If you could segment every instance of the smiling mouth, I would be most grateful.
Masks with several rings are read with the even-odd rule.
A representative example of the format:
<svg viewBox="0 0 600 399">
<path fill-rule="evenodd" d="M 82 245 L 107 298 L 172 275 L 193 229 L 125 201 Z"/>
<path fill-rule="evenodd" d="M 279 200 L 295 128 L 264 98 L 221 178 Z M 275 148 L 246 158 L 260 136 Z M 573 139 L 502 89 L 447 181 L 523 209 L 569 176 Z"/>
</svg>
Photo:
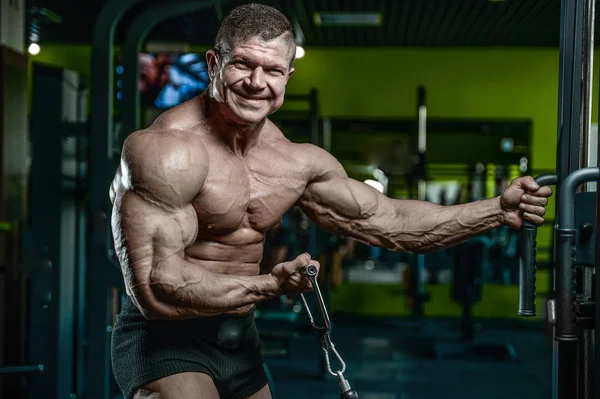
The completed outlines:
<svg viewBox="0 0 600 399">
<path fill-rule="evenodd" d="M 248 101 L 253 101 L 257 102 L 258 101 L 262 101 L 268 99 L 265 97 L 256 97 L 248 96 L 238 93 L 236 93 L 238 97 Z"/>
</svg>

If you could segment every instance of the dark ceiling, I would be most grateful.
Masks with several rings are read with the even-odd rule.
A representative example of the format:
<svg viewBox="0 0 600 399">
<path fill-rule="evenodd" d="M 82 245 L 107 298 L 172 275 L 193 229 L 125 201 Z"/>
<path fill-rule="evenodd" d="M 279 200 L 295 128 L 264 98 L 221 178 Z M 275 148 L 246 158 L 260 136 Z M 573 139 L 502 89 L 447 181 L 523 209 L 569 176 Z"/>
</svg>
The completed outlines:
<svg viewBox="0 0 600 399">
<path fill-rule="evenodd" d="M 356 0 L 311 0 L 305 1 L 283 0 L 263 0 L 258 2 L 271 5 L 279 9 L 299 25 L 304 36 L 306 46 L 345 46 L 362 47 L 385 46 L 483 46 L 487 47 L 510 46 L 558 47 L 560 22 L 560 0 L 384 0 L 378 1 Z M 45 7 L 62 17 L 61 24 L 40 23 L 40 42 L 90 43 L 95 19 L 105 0 L 27 0 L 28 7 Z M 195 43 L 199 45 L 210 45 L 216 33 L 220 19 L 235 5 L 250 2 L 238 0 L 222 1 L 216 0 L 214 6 L 207 10 L 162 22 L 153 30 L 148 39 Z M 381 12 L 380 26 L 370 27 L 361 26 L 343 27 L 316 26 L 313 19 L 314 13 L 324 11 Z M 127 26 L 140 11 L 152 4 L 169 0 L 149 0 L 136 7 L 126 14 L 116 33 L 118 42 L 122 41 Z"/>
</svg>

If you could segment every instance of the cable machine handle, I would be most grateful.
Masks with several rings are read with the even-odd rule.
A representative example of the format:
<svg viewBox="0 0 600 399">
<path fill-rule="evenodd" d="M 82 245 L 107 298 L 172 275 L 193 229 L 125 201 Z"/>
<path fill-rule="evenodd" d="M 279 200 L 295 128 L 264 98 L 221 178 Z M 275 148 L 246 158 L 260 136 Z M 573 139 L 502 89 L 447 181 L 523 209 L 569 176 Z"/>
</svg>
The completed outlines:
<svg viewBox="0 0 600 399">
<path fill-rule="evenodd" d="M 525 220 L 521 228 L 521 241 L 520 268 L 520 290 L 518 315 L 525 317 L 532 317 L 536 316 L 536 308 L 535 304 L 536 290 L 536 272 L 537 268 L 536 257 L 536 248 L 537 226 Z M 539 176 L 535 179 L 539 186 L 556 185 L 558 179 L 556 174 L 548 174 Z"/>
</svg>

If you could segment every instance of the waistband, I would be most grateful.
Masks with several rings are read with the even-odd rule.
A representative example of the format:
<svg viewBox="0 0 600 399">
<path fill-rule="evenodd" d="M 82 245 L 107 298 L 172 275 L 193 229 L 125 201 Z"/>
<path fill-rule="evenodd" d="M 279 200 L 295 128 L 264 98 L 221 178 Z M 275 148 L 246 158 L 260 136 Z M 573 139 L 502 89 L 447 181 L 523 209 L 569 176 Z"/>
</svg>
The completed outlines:
<svg viewBox="0 0 600 399">
<path fill-rule="evenodd" d="M 237 320 L 241 322 L 250 322 L 254 320 L 256 311 L 256 305 L 253 305 L 251 309 L 245 312 L 239 313 L 225 313 L 208 316 L 201 316 L 187 319 L 179 320 L 158 319 L 152 321 L 161 322 L 167 322 L 170 324 L 191 324 L 198 323 L 206 326 L 208 324 L 220 324 L 225 321 L 230 320 Z M 119 319 L 142 319 L 149 322 L 151 321 L 145 319 L 140 311 L 128 295 L 123 303 L 121 311 L 119 314 Z"/>
</svg>

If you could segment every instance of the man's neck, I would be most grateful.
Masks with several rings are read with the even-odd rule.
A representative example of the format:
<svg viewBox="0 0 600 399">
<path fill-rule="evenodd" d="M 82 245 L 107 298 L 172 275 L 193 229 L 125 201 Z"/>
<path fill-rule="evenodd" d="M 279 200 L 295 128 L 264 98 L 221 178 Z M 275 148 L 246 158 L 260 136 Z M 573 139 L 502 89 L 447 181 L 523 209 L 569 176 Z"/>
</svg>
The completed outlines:
<svg viewBox="0 0 600 399">
<path fill-rule="evenodd" d="M 255 146 L 258 142 L 259 137 L 266 120 L 264 120 L 256 124 L 245 124 L 237 123 L 224 115 L 224 108 L 227 106 L 207 95 L 204 96 L 205 101 L 206 113 L 209 122 L 214 130 L 222 139 L 227 146 L 236 154 L 241 156 L 245 156 L 251 148 Z"/>
</svg>

